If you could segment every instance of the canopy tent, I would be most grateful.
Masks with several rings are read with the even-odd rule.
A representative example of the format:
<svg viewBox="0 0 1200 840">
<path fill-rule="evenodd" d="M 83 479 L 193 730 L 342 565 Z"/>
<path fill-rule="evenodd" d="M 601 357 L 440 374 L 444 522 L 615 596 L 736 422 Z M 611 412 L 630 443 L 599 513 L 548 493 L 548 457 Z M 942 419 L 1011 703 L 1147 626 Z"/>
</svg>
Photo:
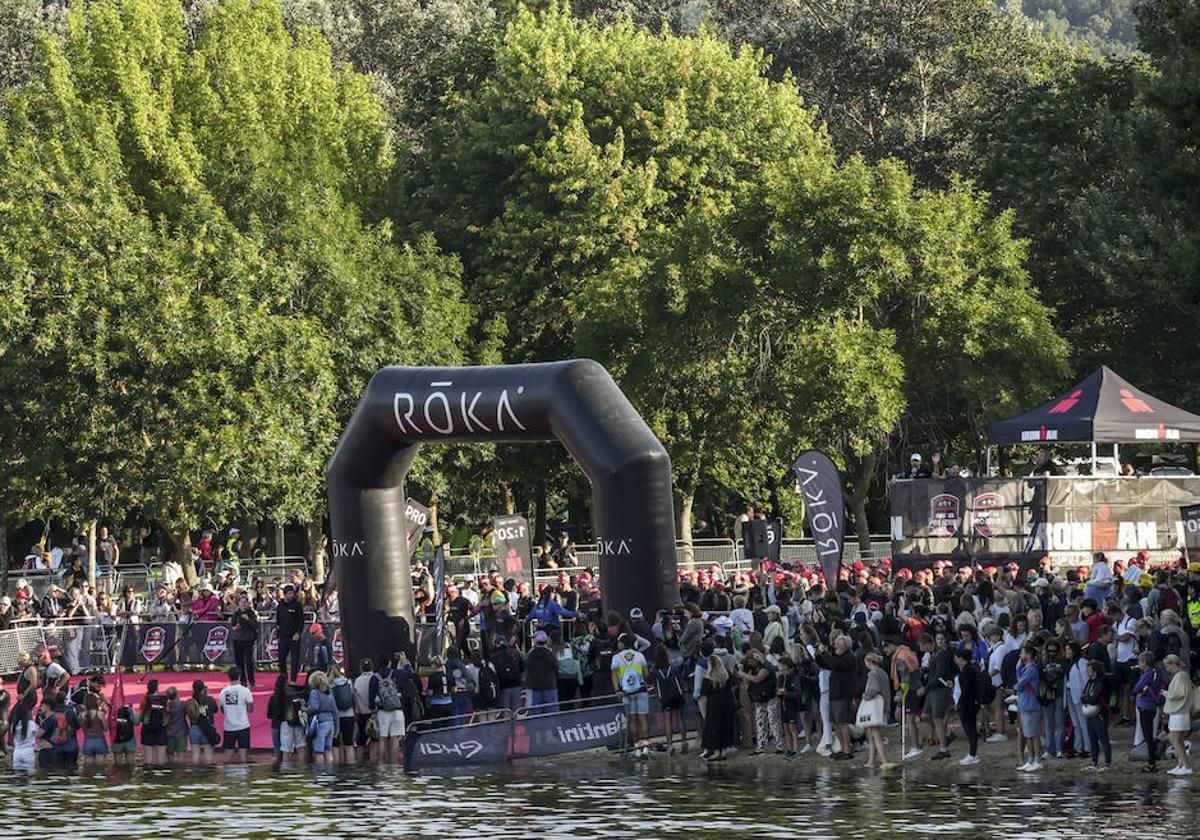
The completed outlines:
<svg viewBox="0 0 1200 840">
<path fill-rule="evenodd" d="M 1017 417 L 991 424 L 988 429 L 989 445 L 1011 445 L 1027 443 L 1094 443 L 1200 442 L 1200 417 L 1142 392 L 1106 366 L 1100 368 L 1055 399 Z"/>
</svg>

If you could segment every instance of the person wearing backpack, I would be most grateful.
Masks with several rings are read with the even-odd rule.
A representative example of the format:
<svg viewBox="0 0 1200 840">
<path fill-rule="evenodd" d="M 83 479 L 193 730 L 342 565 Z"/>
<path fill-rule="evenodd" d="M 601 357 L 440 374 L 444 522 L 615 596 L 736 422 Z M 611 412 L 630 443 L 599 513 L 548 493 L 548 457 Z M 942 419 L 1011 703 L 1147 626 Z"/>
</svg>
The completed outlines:
<svg viewBox="0 0 1200 840">
<path fill-rule="evenodd" d="M 1045 752 L 1043 757 L 1060 758 L 1062 754 L 1062 746 L 1065 727 L 1064 676 L 1065 669 L 1059 641 L 1051 638 L 1046 643 L 1039 659 L 1039 673 L 1038 698 L 1042 708 L 1044 726 Z"/>
<path fill-rule="evenodd" d="M 140 705 L 141 729 L 141 738 L 143 749 L 143 759 L 145 764 L 166 764 L 166 750 L 167 698 L 165 694 L 160 692 L 158 679 L 150 679 L 147 684 L 147 692 Z"/>
<path fill-rule="evenodd" d="M 576 708 L 577 704 L 576 699 L 578 695 L 582 678 L 582 669 L 579 661 L 575 656 L 572 647 L 563 640 L 561 633 L 553 633 L 552 637 L 553 641 L 551 649 L 555 656 L 557 701 L 560 709 L 567 710 Z"/>
<path fill-rule="evenodd" d="M 306 733 L 309 722 L 306 691 L 304 687 L 293 684 L 286 679 L 287 675 L 286 669 L 280 673 L 283 678 L 283 715 L 280 734 L 280 752 L 282 758 L 294 758 L 298 750 L 302 759 L 306 740 Z"/>
<path fill-rule="evenodd" d="M 756 744 L 752 754 L 759 755 L 765 753 L 768 742 L 774 742 L 776 753 L 781 754 L 785 751 L 782 729 L 782 721 L 775 668 L 767 661 L 759 650 L 752 648 L 744 659 L 737 667 L 737 675 L 747 686 L 747 695 L 753 706 L 755 723 Z"/>
<path fill-rule="evenodd" d="M 452 645 L 447 651 L 446 665 L 445 669 L 451 691 L 455 726 L 461 726 L 469 721 L 472 710 L 472 700 L 476 689 L 475 680 L 472 676 L 466 664 L 461 658 L 458 647 Z"/>
<path fill-rule="evenodd" d="M 524 667 L 530 691 L 530 706 L 535 709 L 535 714 L 553 714 L 558 712 L 557 658 L 549 646 L 549 638 L 547 632 L 539 630 L 533 637 L 533 646 L 525 658 Z"/>
<path fill-rule="evenodd" d="M 688 735 L 683 716 L 685 701 L 684 688 L 679 667 L 671 664 L 667 647 L 660 641 L 653 650 L 654 665 L 652 679 L 664 716 L 667 748 L 670 755 L 675 755 L 674 733 L 678 731 L 680 743 L 680 753 L 688 753 Z"/>
<path fill-rule="evenodd" d="M 371 706 L 375 713 L 381 747 L 378 758 L 380 764 L 389 764 L 395 762 L 397 746 L 397 739 L 403 737 L 405 730 L 404 702 L 393 666 L 393 657 L 387 653 L 378 657 L 378 671 L 372 676 L 370 684 L 370 698 Z"/>
<path fill-rule="evenodd" d="M 1139 731 L 1147 746 L 1147 764 L 1141 769 L 1143 773 L 1157 773 L 1157 742 L 1155 728 L 1155 722 L 1158 716 L 1158 708 L 1162 701 L 1164 687 L 1162 678 L 1155 666 L 1154 654 L 1144 651 L 1138 658 L 1139 676 L 1132 689 L 1138 720 Z M 1137 734 L 1135 733 L 1135 745 L 1137 742 Z"/>
<path fill-rule="evenodd" d="M 636 757 L 644 758 L 648 757 L 648 746 L 644 741 L 649 739 L 649 700 L 646 680 L 648 669 L 645 657 L 635 649 L 636 637 L 631 633 L 624 633 L 619 640 L 621 648 L 612 658 L 610 670 L 613 689 L 621 698 L 626 713 L 629 741 Z"/>
<path fill-rule="evenodd" d="M 474 656 L 477 674 L 475 694 L 473 698 L 474 708 L 480 719 L 487 720 L 498 716 L 496 712 L 500 703 L 500 692 L 498 676 L 494 667 L 489 660 L 482 658 L 477 652 Z"/>
<path fill-rule="evenodd" d="M 110 750 L 116 761 L 116 756 L 120 756 L 120 763 L 128 764 L 131 756 L 137 752 L 137 748 L 135 727 L 138 717 L 136 710 L 130 705 L 126 704 L 117 709 L 115 715 L 115 731 Z"/>
<path fill-rule="evenodd" d="M 431 657 L 431 669 L 425 679 L 427 708 L 424 716 L 428 719 L 438 719 L 453 717 L 453 702 L 451 694 L 451 687 L 444 663 L 440 656 Z"/>
<path fill-rule="evenodd" d="M 343 674 L 337 663 L 331 663 L 329 667 L 330 686 L 337 712 L 337 719 L 334 740 L 334 757 L 339 763 L 350 764 L 354 762 L 355 734 L 354 684 Z"/>
<path fill-rule="evenodd" d="M 523 661 L 519 652 L 511 648 L 503 636 L 497 635 L 495 639 L 495 649 L 489 659 L 496 672 L 500 693 L 499 702 L 500 708 L 516 711 L 521 707 Z"/>
<path fill-rule="evenodd" d="M 48 768 L 75 768 L 78 761 L 78 744 L 77 733 L 80 727 L 80 722 L 74 708 L 67 704 L 64 695 L 49 690 L 43 697 L 43 707 L 48 710 L 40 725 L 39 739 L 49 747 L 41 751 L 42 766 Z"/>
</svg>

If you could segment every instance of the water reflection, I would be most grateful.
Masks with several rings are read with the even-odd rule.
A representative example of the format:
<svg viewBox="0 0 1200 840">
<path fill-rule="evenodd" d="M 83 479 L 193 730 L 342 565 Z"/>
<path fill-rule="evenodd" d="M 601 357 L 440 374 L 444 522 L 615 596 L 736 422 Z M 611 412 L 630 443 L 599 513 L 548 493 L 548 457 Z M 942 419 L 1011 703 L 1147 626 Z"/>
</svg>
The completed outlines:
<svg viewBox="0 0 1200 840">
<path fill-rule="evenodd" d="M 1091 837 L 1196 837 L 1198 820 L 1192 787 L 1187 781 L 1137 780 L 1117 777 L 1064 780 L 1011 779 L 995 783 L 973 776 L 943 786 L 914 775 L 854 772 L 822 765 L 755 765 L 743 762 L 704 767 L 691 760 L 636 765 L 600 758 L 593 766 L 571 761 L 525 763 L 499 771 L 409 775 L 396 768 L 275 767 L 266 764 L 150 769 L 119 765 L 82 771 L 71 777 L 42 774 L 0 776 L 0 817 L 12 828 L 38 826 L 40 833 L 85 828 L 87 836 L 240 836 L 402 834 L 447 840 L 477 826 L 486 813 L 489 835 L 584 838 L 697 836 L 750 837 L 917 837 L 930 836 L 1058 837 L 1085 834 Z"/>
</svg>

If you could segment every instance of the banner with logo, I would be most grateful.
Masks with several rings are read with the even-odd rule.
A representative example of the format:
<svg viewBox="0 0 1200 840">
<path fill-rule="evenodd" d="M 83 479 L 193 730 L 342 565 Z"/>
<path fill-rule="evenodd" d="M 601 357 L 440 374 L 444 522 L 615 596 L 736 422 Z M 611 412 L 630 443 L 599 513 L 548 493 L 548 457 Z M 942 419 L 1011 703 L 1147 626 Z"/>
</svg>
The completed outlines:
<svg viewBox="0 0 1200 840">
<path fill-rule="evenodd" d="M 434 612 L 436 619 L 436 643 L 439 654 L 445 647 L 446 602 L 445 579 L 445 551 L 444 546 L 437 546 L 435 556 L 433 573 L 434 577 Z"/>
<path fill-rule="evenodd" d="M 525 517 L 517 515 L 506 515 L 493 518 L 494 542 L 498 566 L 504 577 L 526 582 L 533 586 L 533 567 L 531 547 L 531 538 L 528 521 Z"/>
<path fill-rule="evenodd" d="M 1180 507 L 1180 517 L 1185 541 L 1184 545 L 1190 552 L 1200 550 L 1200 504 L 1193 504 Z"/>
<path fill-rule="evenodd" d="M 230 625 L 225 622 L 200 622 L 185 624 L 170 622 L 145 622 L 124 633 L 121 654 L 121 664 L 128 667 L 158 665 L 174 667 L 196 665 L 219 667 L 233 665 L 233 648 Z M 273 621 L 262 621 L 255 647 L 256 662 L 273 663 L 278 662 L 278 629 Z M 334 660 L 340 664 L 344 661 L 344 647 L 340 625 L 336 622 L 323 622 L 322 627 L 331 647 Z M 302 632 L 300 661 L 303 665 L 311 660 L 311 638 L 307 624 Z"/>
<path fill-rule="evenodd" d="M 814 545 L 827 584 L 832 587 L 839 576 L 844 547 L 845 513 L 843 490 L 838 470 L 830 457 L 820 450 L 809 450 L 798 456 L 793 465 L 797 492 L 803 497 L 805 522 L 814 540 Z"/>
<path fill-rule="evenodd" d="M 405 765 L 407 770 L 420 770 L 432 768 L 457 767 L 467 764 L 503 763 L 508 759 L 511 725 L 507 719 L 461 727 L 428 731 L 415 730 L 409 733 L 405 740 Z"/>
<path fill-rule="evenodd" d="M 431 523 L 431 513 L 428 507 L 410 497 L 406 499 L 405 508 L 406 530 L 409 556 L 414 557 L 425 527 Z"/>
<path fill-rule="evenodd" d="M 1099 550 L 1119 558 L 1146 550 L 1157 563 L 1173 559 L 1179 548 L 1187 545 L 1187 523 L 1181 512 L 1200 498 L 1200 477 L 1162 478 L 985 478 L 896 480 L 890 485 L 893 558 L 929 560 L 959 558 L 994 559 L 1016 555 L 1048 555 L 1059 561 L 1087 560 Z M 1193 538 L 1200 547 L 1200 532 Z"/>
</svg>

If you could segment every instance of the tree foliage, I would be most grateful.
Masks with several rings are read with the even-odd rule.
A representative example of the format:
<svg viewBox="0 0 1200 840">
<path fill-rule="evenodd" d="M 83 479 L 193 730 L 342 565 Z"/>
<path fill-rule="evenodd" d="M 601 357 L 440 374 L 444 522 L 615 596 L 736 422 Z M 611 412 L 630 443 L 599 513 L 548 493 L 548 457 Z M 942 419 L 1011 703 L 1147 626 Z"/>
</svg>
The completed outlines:
<svg viewBox="0 0 1200 840">
<path fill-rule="evenodd" d="M 383 113 L 362 76 L 332 66 L 328 45 L 312 30 L 288 36 L 277 5 L 226 0 L 208 10 L 200 37 L 192 47 L 179 5 L 165 0 L 99 0 L 71 9 L 63 43 L 44 37 L 41 63 L 32 80 L 10 100 L 11 118 L 0 133 L 0 279 L 9 330 L 0 338 L 0 448 L 7 456 L 2 488 L 10 510 L 55 513 L 78 522 L 98 513 L 138 509 L 175 527 L 195 526 L 201 516 L 307 518 L 321 508 L 324 463 L 369 374 L 384 363 L 454 361 L 467 312 L 460 300 L 455 260 L 439 255 L 429 239 L 398 247 L 378 210 L 392 172 Z"/>
</svg>

